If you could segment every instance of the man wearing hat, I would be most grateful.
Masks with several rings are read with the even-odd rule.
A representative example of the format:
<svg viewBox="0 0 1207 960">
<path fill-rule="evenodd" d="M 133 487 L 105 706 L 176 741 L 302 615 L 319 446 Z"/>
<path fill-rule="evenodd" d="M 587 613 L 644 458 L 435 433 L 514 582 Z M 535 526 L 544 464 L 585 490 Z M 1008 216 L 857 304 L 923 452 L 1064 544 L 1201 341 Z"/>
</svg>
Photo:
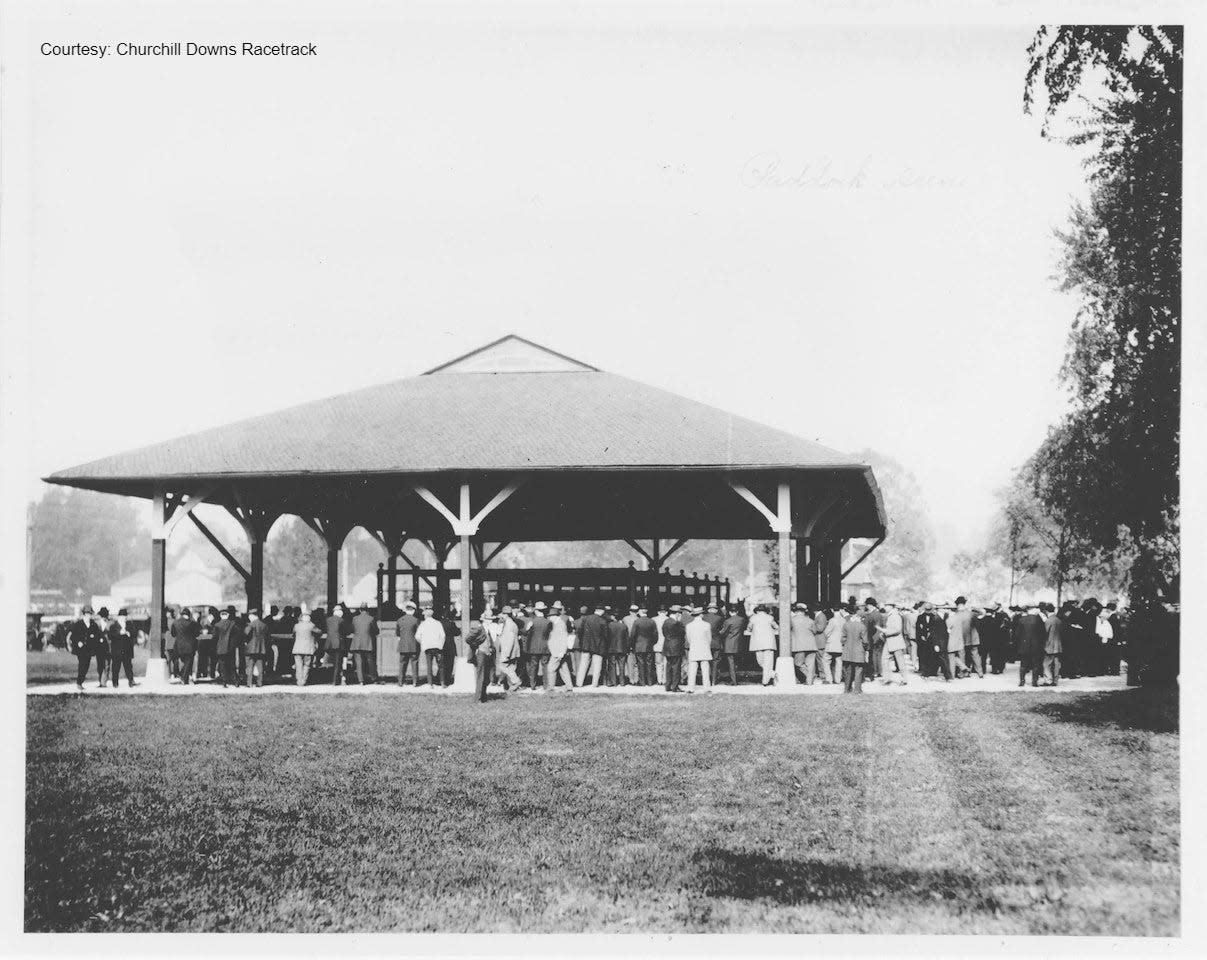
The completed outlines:
<svg viewBox="0 0 1207 960">
<path fill-rule="evenodd" d="M 1019 617 L 1014 626 L 1014 635 L 1019 661 L 1019 687 L 1025 686 L 1028 671 L 1031 675 L 1031 686 L 1038 687 L 1048 638 L 1048 630 L 1041 613 L 1041 604 L 1031 604 L 1025 613 Z"/>
<path fill-rule="evenodd" d="M 740 653 L 742 640 L 745 635 L 747 622 L 738 607 L 734 606 L 730 609 L 729 614 L 721 623 L 717 632 L 717 645 L 720 651 L 715 668 L 715 680 L 719 684 L 723 667 L 727 666 L 730 677 L 730 685 L 737 686 L 736 665 L 736 657 Z"/>
<path fill-rule="evenodd" d="M 662 686 L 665 682 L 665 659 L 663 651 L 664 639 L 662 628 L 668 616 L 666 608 L 663 604 L 659 604 L 653 618 L 657 631 L 657 639 L 653 648 L 654 656 L 655 678 L 657 684 Z"/>
<path fill-rule="evenodd" d="M 628 685 L 627 667 L 629 654 L 629 629 L 623 620 L 609 612 L 606 616 L 607 622 L 607 642 L 608 662 L 606 670 L 606 685 Z"/>
<path fill-rule="evenodd" d="M 579 665 L 577 684 L 581 689 L 585 684 L 586 677 L 590 671 L 594 678 L 593 686 L 599 687 L 603 680 L 605 658 L 608 649 L 607 622 L 603 616 L 604 606 L 596 605 L 592 612 L 582 617 L 577 634 L 577 645 L 582 653 Z"/>
<path fill-rule="evenodd" d="M 712 662 L 715 664 L 719 662 L 723 653 L 723 642 L 721 636 L 721 628 L 726 618 L 720 613 L 717 602 L 710 602 L 703 606 L 704 611 L 703 615 L 704 619 L 709 625 L 712 632 Z M 714 670 L 714 680 L 717 678 Z"/>
<path fill-rule="evenodd" d="M 961 595 L 956 600 L 956 608 L 951 614 L 948 620 L 950 669 L 953 675 L 960 673 L 972 673 L 964 665 L 966 651 L 972 650 L 974 654 L 968 658 L 972 660 L 972 665 L 980 677 L 984 675 L 979 652 L 979 637 L 974 639 L 973 632 L 973 616 L 967 605 L 967 598 Z"/>
<path fill-rule="evenodd" d="M 1047 686 L 1057 687 L 1061 666 L 1061 656 L 1063 652 L 1063 640 L 1062 633 L 1064 626 L 1064 621 L 1053 604 L 1047 603 L 1046 608 L 1047 616 L 1045 620 L 1046 635 L 1043 662 L 1043 673 Z"/>
<path fill-rule="evenodd" d="M 250 687 L 263 687 L 263 682 L 265 663 L 271 644 L 270 626 L 261 618 L 259 609 L 254 607 L 248 611 L 249 619 L 245 631 L 245 646 L 246 684 Z"/>
<path fill-rule="evenodd" d="M 521 689 L 521 680 L 517 669 L 521 655 L 518 625 L 513 617 L 513 608 L 505 604 L 496 616 L 499 638 L 496 653 L 496 672 L 507 685 L 508 689 Z"/>
<path fill-rule="evenodd" d="M 713 637 L 711 624 L 705 618 L 705 610 L 698 606 L 691 609 L 691 619 L 685 626 L 685 636 L 687 648 L 688 667 L 687 690 L 691 693 L 696 683 L 697 667 L 702 677 L 703 686 L 706 691 L 711 689 L 711 670 L 713 651 Z"/>
<path fill-rule="evenodd" d="M 368 612 L 367 604 L 361 603 L 353 620 L 349 650 L 357 679 L 362 686 L 369 682 L 369 672 L 378 634 L 378 627 L 375 617 Z"/>
<path fill-rule="evenodd" d="M 435 615 L 433 607 L 429 605 L 423 608 L 423 619 L 417 628 L 416 635 L 427 664 L 428 690 L 434 690 L 444 652 L 447 635 L 444 625 Z"/>
<path fill-rule="evenodd" d="M 941 623 L 941 618 L 935 613 L 934 604 L 928 601 L 923 604 L 922 612 L 917 618 L 915 626 L 919 672 L 923 677 L 933 677 L 939 672 L 940 664 L 944 661 L 939 657 L 946 654 L 945 644 L 941 651 L 937 651 L 934 635 L 937 629 L 936 622 Z"/>
<path fill-rule="evenodd" d="M 221 683 L 224 688 L 233 680 L 235 661 L 235 649 L 241 638 L 239 626 L 234 617 L 235 611 L 232 605 L 220 611 L 220 619 L 214 629 L 215 653 L 219 664 Z"/>
<path fill-rule="evenodd" d="M 630 683 L 637 683 L 637 654 L 632 651 L 632 625 L 636 621 L 639 608 L 636 604 L 630 604 L 629 609 L 629 615 L 624 618 L 624 627 L 629 633 L 629 656 L 625 660 L 624 671 Z"/>
<path fill-rule="evenodd" d="M 639 607 L 630 630 L 630 643 L 637 665 L 637 683 L 641 686 L 652 686 L 655 682 L 656 672 L 654 664 L 654 648 L 659 638 L 658 626 L 653 618 L 649 617 L 646 607 Z"/>
<path fill-rule="evenodd" d="M 796 602 L 792 604 L 789 624 L 790 628 L 790 650 L 796 671 L 802 677 L 805 685 L 812 685 L 816 668 L 816 644 L 812 629 L 812 618 L 808 616 L 807 606 L 802 602 Z"/>
<path fill-rule="evenodd" d="M 549 617 L 550 629 L 548 642 L 550 659 L 546 667 L 546 690 L 554 690 L 559 672 L 567 693 L 574 690 L 573 675 L 568 658 L 574 636 L 572 624 L 561 601 L 555 601 L 551 608 Z"/>
<path fill-rule="evenodd" d="M 480 702 L 485 703 L 488 699 L 488 687 L 494 673 L 493 660 L 495 655 L 494 642 L 490 633 L 479 619 L 473 617 L 470 621 L 468 631 L 465 638 L 467 660 L 474 665 L 475 671 L 474 697 Z"/>
<path fill-rule="evenodd" d="M 524 638 L 525 666 L 530 690 L 537 691 L 539 687 L 539 678 L 544 674 L 544 686 L 546 690 L 552 688 L 551 678 L 548 669 L 550 661 L 549 636 L 553 626 L 545 615 L 547 608 L 544 601 L 537 601 L 534 607 L 533 616 L 527 623 Z"/>
<path fill-rule="evenodd" d="M 106 636 L 109 654 L 111 683 L 114 688 L 118 688 L 120 672 L 124 669 L 129 686 L 134 688 L 133 671 L 134 640 L 127 623 L 127 611 L 123 608 L 118 611 L 117 619 L 107 623 Z M 108 610 L 102 607 L 102 619 L 108 620 Z"/>
<path fill-rule="evenodd" d="M 81 691 L 93 656 L 92 645 L 89 634 L 91 607 L 84 606 L 78 617 L 66 625 L 67 650 L 77 657 L 77 686 Z"/>
<path fill-rule="evenodd" d="M 188 607 L 182 607 L 179 617 L 174 621 L 173 628 L 175 635 L 175 650 L 178 661 L 178 676 L 182 684 L 188 685 L 192 679 L 195 658 L 197 651 L 200 628 L 193 617 L 192 612 Z"/>
<path fill-rule="evenodd" d="M 343 684 L 344 665 L 351 629 L 350 619 L 342 602 L 333 607 L 326 619 L 325 651 L 333 666 L 333 685 Z"/>
<path fill-rule="evenodd" d="M 416 606 L 412 600 L 406 600 L 403 605 L 403 612 L 396 622 L 399 662 L 398 685 L 403 686 L 409 672 L 413 669 L 412 685 L 418 687 L 420 645 L 415 634 L 421 621 L 415 616 Z"/>
<path fill-rule="evenodd" d="M 894 602 L 887 602 L 882 630 L 884 639 L 881 681 L 886 684 L 892 682 L 889 675 L 894 667 L 898 675 L 898 682 L 902 685 L 907 685 L 907 648 L 903 633 L 903 620 Z"/>
<path fill-rule="evenodd" d="M 682 679 L 683 661 L 687 638 L 686 627 L 682 619 L 682 608 L 677 605 L 672 605 L 669 610 L 669 615 L 663 624 L 663 653 L 665 660 L 665 688 L 667 692 L 683 692 L 680 685 Z"/>
<path fill-rule="evenodd" d="M 852 610 L 842 627 L 843 647 L 843 671 L 844 693 L 862 693 L 862 684 L 864 668 L 866 663 L 870 644 L 865 620 Z"/>
<path fill-rule="evenodd" d="M 109 619 L 109 610 L 103 606 L 98 612 L 94 612 L 89 608 L 89 625 L 88 634 L 92 654 L 96 661 L 98 677 L 98 686 L 105 687 L 109 682 L 111 675 L 111 669 L 107 636 L 107 630 Z"/>
<path fill-rule="evenodd" d="M 883 621 L 883 616 L 879 611 L 877 602 L 874 597 L 869 597 L 864 600 L 863 611 L 860 616 L 864 622 L 869 644 L 869 655 L 866 668 L 865 677 L 869 680 L 882 675 L 882 653 L 884 642 L 884 637 L 881 628 Z"/>
</svg>

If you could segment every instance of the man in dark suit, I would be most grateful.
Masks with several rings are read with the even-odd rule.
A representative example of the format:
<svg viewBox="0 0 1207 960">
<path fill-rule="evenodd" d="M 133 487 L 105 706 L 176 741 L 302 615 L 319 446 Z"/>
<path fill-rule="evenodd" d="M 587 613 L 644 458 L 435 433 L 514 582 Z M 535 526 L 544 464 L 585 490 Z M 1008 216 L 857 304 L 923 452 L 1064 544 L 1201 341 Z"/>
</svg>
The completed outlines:
<svg viewBox="0 0 1207 960">
<path fill-rule="evenodd" d="M 659 636 L 657 623 L 648 614 L 646 607 L 640 607 L 630 629 L 630 644 L 637 662 L 637 681 L 640 686 L 653 686 L 656 681 L 656 676 L 653 650 Z"/>
<path fill-rule="evenodd" d="M 723 641 L 721 635 L 721 629 L 726 618 L 720 613 L 717 603 L 709 603 L 703 618 L 709 625 L 711 630 L 711 650 L 714 666 L 719 666 L 723 651 Z M 712 679 L 716 683 L 717 678 L 715 675 Z"/>
<path fill-rule="evenodd" d="M 882 675 L 882 653 L 885 640 L 881 628 L 884 622 L 883 616 L 879 611 L 877 601 L 869 596 L 864 602 L 864 607 L 860 617 L 864 623 L 869 645 L 869 655 L 867 661 L 867 669 L 865 675 L 869 681 Z"/>
<path fill-rule="evenodd" d="M 225 689 L 234 678 L 235 658 L 235 650 L 241 639 L 241 630 L 236 620 L 233 605 L 220 611 L 220 618 L 214 629 L 214 646 L 220 672 L 221 684 Z"/>
<path fill-rule="evenodd" d="M 351 633 L 351 623 L 346 621 L 344 604 L 340 603 L 334 606 L 325 623 L 326 633 L 325 643 L 328 656 L 333 664 L 333 685 L 339 685 L 343 684 L 344 662 L 347 651 L 347 644 L 346 639 Z"/>
<path fill-rule="evenodd" d="M 85 606 L 77 619 L 69 623 L 66 630 L 68 651 L 77 657 L 77 687 L 81 690 L 94 654 L 94 645 L 91 620 L 92 611 L 91 607 Z"/>
<path fill-rule="evenodd" d="M 188 607 L 183 607 L 179 617 L 174 621 L 173 628 L 175 632 L 175 648 L 178 664 L 178 675 L 183 685 L 191 683 L 195 657 L 197 652 L 200 629 Z"/>
<path fill-rule="evenodd" d="M 737 686 L 736 667 L 736 658 L 740 650 L 745 634 L 747 619 L 736 606 L 730 612 L 721 625 L 719 629 L 722 661 L 717 663 L 714 682 L 719 684 L 722 666 L 722 662 L 727 667 L 730 677 L 730 685 Z"/>
<path fill-rule="evenodd" d="M 105 687 L 109 682 L 111 673 L 108 642 L 106 632 L 109 619 L 109 610 L 103 606 L 98 614 L 90 615 L 88 629 L 89 645 L 96 663 L 99 687 Z"/>
<path fill-rule="evenodd" d="M 551 678 L 548 671 L 550 657 L 549 644 L 549 636 L 552 629 L 552 623 L 546 616 L 547 605 L 542 601 L 538 601 L 534 606 L 533 614 L 527 622 L 523 639 L 526 673 L 530 690 L 539 690 L 539 680 L 543 670 L 545 690 L 552 689 Z"/>
<path fill-rule="evenodd" d="M 399 664 L 398 685 L 402 686 L 413 665 L 413 686 L 418 687 L 418 674 L 420 649 L 416 634 L 420 621 L 415 615 L 416 606 L 413 601 L 408 600 L 403 605 L 403 614 L 397 621 L 398 650 Z"/>
<path fill-rule="evenodd" d="M 119 674 L 124 669 L 129 686 L 134 688 L 133 665 L 134 640 L 127 622 L 127 612 L 124 608 L 119 611 L 116 619 L 108 623 L 106 637 L 110 661 L 110 675 L 112 687 L 117 688 L 119 684 Z M 102 608 L 102 616 L 107 615 L 108 611 Z"/>
<path fill-rule="evenodd" d="M 663 623 L 662 630 L 666 675 L 665 688 L 667 692 L 681 692 L 682 672 L 686 641 L 686 627 L 681 617 L 681 607 L 672 606 L 668 617 Z"/>
<path fill-rule="evenodd" d="M 266 659 L 271 648 L 271 636 L 269 624 L 262 619 L 258 609 L 252 608 L 249 612 L 249 620 L 245 630 L 246 683 L 250 687 L 263 686 Z"/>
<path fill-rule="evenodd" d="M 609 667 L 606 672 L 606 682 L 608 686 L 621 685 L 628 685 L 627 669 L 627 663 L 629 652 L 629 629 L 623 620 L 618 618 L 614 614 L 609 616 L 609 620 L 607 628 L 609 663 Z"/>
<path fill-rule="evenodd" d="M 1034 688 L 1039 685 L 1039 676 L 1042 669 L 1044 650 L 1047 640 L 1047 627 L 1040 613 L 1040 606 L 1034 603 L 1015 623 L 1015 641 L 1020 663 L 1019 674 L 1019 687 L 1025 686 L 1027 672 L 1031 674 L 1031 684 Z"/>
<path fill-rule="evenodd" d="M 480 702 L 488 702 L 488 687 L 494 673 L 493 660 L 495 651 L 493 642 L 488 632 L 479 619 L 471 619 L 468 632 L 465 639 L 467 660 L 475 666 L 475 698 Z"/>
<path fill-rule="evenodd" d="M 927 602 L 923 606 L 923 610 L 915 622 L 915 630 L 920 674 L 925 677 L 935 677 L 939 672 L 940 668 L 946 661 L 946 643 L 947 637 L 945 629 L 940 643 L 935 635 L 943 621 L 935 612 L 933 603 Z M 936 642 L 939 648 L 936 652 Z"/>
<path fill-rule="evenodd" d="M 599 687 L 603 680 L 608 647 L 607 622 L 604 618 L 602 605 L 597 605 L 592 612 L 584 615 L 576 623 L 576 647 L 581 653 L 578 670 L 577 686 L 583 688 L 589 671 L 594 678 L 593 686 Z"/>
<path fill-rule="evenodd" d="M 362 603 L 352 621 L 349 648 L 354 669 L 360 685 L 366 685 L 369 681 L 369 664 L 372 657 L 378 632 L 377 620 L 368 612 L 367 605 Z"/>
</svg>

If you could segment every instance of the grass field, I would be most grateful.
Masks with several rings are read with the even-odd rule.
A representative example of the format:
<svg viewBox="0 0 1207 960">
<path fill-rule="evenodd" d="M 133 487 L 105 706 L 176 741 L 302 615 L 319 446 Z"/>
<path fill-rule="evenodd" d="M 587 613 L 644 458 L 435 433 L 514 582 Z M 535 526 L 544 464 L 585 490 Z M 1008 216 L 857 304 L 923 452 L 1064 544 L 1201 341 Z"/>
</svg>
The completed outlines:
<svg viewBox="0 0 1207 960">
<path fill-rule="evenodd" d="M 26 930 L 519 931 L 1090 934 L 1176 935 L 1180 926 L 1177 696 L 1130 690 L 1118 693 L 808 698 L 625 698 L 596 695 L 516 696 L 478 706 L 468 697 L 28 698 Z"/>
<path fill-rule="evenodd" d="M 40 651 L 26 651 L 27 685 L 40 685 L 76 681 L 78 662 L 75 656 L 63 650 L 47 648 Z M 136 646 L 133 659 L 133 670 L 136 684 L 145 676 L 148 655 L 148 648 Z M 88 676 L 85 682 L 89 686 L 94 686 L 97 679 L 95 661 L 90 664 Z M 124 685 L 126 681 L 123 674 L 120 681 Z"/>
</svg>

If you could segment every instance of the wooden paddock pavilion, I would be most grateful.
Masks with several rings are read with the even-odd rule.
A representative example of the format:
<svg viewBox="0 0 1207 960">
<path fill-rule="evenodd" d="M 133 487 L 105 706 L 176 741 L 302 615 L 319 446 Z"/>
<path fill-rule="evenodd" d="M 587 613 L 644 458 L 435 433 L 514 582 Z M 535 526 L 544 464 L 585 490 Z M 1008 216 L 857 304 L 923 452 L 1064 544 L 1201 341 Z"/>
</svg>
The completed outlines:
<svg viewBox="0 0 1207 960">
<path fill-rule="evenodd" d="M 458 545 L 462 637 L 469 626 L 473 581 L 507 543 L 530 541 L 624 540 L 645 561 L 650 596 L 658 597 L 658 573 L 688 539 L 778 539 L 781 570 L 792 568 L 790 541 L 798 541 L 794 576 L 781 578 L 778 600 L 781 629 L 780 675 L 793 683 L 787 627 L 791 599 L 838 603 L 842 578 L 884 539 L 886 519 L 872 468 L 824 446 L 642 383 L 609 373 L 511 335 L 413 377 L 298 406 L 115 455 L 55 473 L 45 481 L 153 501 L 151 647 L 159 650 L 167 537 L 186 516 L 203 530 L 243 576 L 249 605 L 262 605 L 264 540 L 277 517 L 294 513 L 317 532 L 328 548 L 328 600 L 334 603 L 339 549 L 355 525 L 367 529 L 385 548 L 392 578 L 405 540 L 424 540 L 440 563 Z M 250 564 L 244 569 L 193 512 L 200 503 L 223 507 L 238 520 L 250 543 Z M 876 541 L 846 572 L 841 569 L 841 547 L 854 536 Z"/>
</svg>

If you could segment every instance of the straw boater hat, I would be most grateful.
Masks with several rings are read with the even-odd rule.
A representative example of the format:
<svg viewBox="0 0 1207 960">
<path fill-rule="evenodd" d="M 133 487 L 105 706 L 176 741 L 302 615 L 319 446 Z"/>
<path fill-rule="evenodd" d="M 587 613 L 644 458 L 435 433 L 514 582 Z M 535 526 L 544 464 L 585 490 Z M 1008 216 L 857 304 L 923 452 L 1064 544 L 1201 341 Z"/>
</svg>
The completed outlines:
<svg viewBox="0 0 1207 960">
<path fill-rule="evenodd" d="M 546 604 L 542 601 L 537 601 L 535 604 L 534 609 L 538 611 L 543 611 L 547 609 Z"/>
<path fill-rule="evenodd" d="M 561 611 L 565 609 L 561 601 L 555 601 L 551 609 L 557 611 Z"/>
</svg>

